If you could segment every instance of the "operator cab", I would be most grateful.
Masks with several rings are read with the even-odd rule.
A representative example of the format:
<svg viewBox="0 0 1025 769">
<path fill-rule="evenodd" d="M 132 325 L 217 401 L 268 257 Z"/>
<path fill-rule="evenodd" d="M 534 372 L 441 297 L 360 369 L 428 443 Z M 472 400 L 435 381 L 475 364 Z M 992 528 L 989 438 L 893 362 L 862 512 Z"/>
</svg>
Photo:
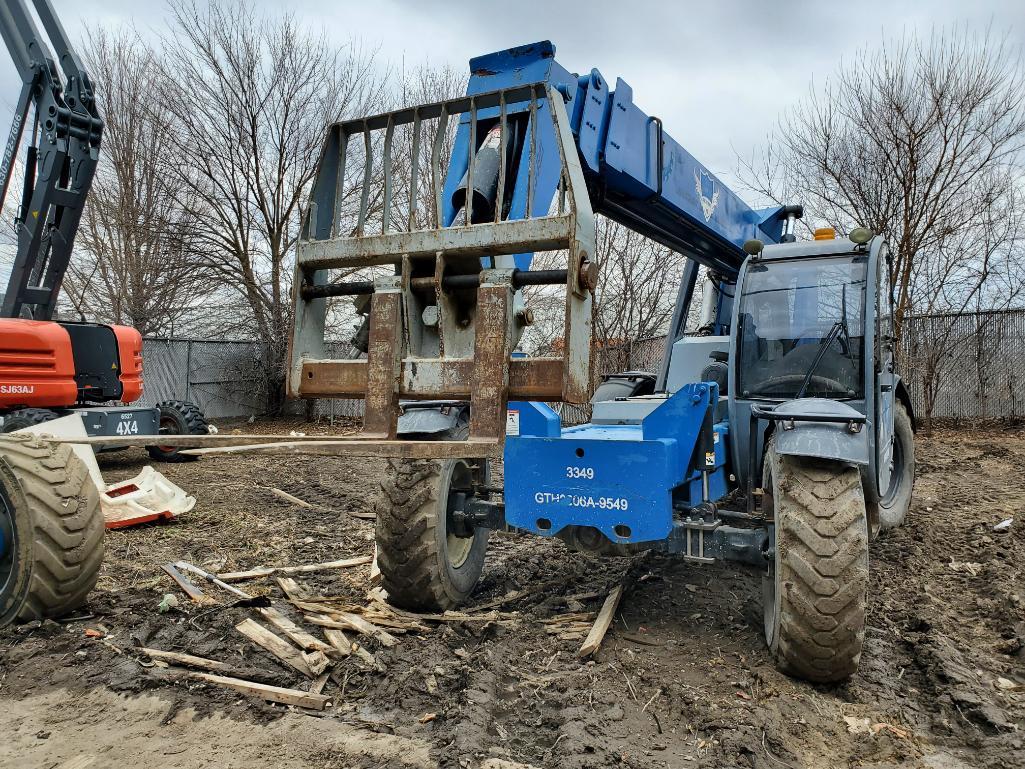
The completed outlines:
<svg viewBox="0 0 1025 769">
<path fill-rule="evenodd" d="M 773 258 L 771 247 L 766 247 L 763 258 L 753 257 L 747 269 L 739 300 L 737 345 L 738 353 L 736 392 L 739 397 L 777 400 L 816 397 L 846 400 L 864 396 L 864 327 L 868 257 L 866 253 L 849 253 Z M 796 247 L 785 243 L 777 248 L 789 253 Z M 838 243 L 829 244 L 835 253 Z"/>
</svg>

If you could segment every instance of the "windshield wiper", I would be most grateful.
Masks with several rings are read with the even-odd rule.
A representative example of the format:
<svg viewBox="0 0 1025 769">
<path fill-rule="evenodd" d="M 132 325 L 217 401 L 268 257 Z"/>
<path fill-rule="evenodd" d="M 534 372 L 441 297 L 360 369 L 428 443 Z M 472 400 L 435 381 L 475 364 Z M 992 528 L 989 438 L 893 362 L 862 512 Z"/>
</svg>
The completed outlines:
<svg viewBox="0 0 1025 769">
<path fill-rule="evenodd" d="M 798 399 L 803 397 L 817 368 L 833 341 L 842 334 L 843 338 L 844 353 L 856 367 L 848 328 L 847 317 L 846 284 L 843 284 L 841 299 L 841 318 L 834 323 L 822 341 L 818 352 L 808 369 L 796 396 Z"/>
</svg>

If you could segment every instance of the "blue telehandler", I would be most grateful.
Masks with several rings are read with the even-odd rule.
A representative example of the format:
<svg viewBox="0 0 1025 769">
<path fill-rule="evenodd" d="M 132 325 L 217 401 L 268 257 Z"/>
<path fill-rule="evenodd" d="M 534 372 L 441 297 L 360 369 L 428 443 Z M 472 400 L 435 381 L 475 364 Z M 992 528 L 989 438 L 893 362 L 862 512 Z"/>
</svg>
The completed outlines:
<svg viewBox="0 0 1025 769">
<path fill-rule="evenodd" d="M 379 567 L 390 602 L 413 610 L 447 610 L 469 597 L 482 572 L 490 532 L 501 528 L 561 539 L 573 549 L 613 554 L 658 550 L 701 564 L 728 559 L 763 572 L 765 638 L 781 670 L 817 683 L 843 680 L 856 670 L 864 641 L 869 542 L 880 530 L 901 525 L 910 504 L 915 463 L 911 399 L 895 370 L 887 245 L 862 227 L 841 238 L 821 229 L 812 241 L 796 241 L 800 205 L 752 210 L 633 102 L 631 88 L 621 80 L 612 85 L 596 70 L 579 76 L 558 65 L 552 43 L 540 42 L 474 58 L 465 97 L 335 124 L 328 131 L 299 248 L 288 388 L 295 397 L 364 397 L 364 431 L 352 441 L 351 452 L 392 457 L 376 520 Z M 591 422 L 565 428 L 548 402 L 585 402 L 590 394 L 595 212 L 602 214 L 677 252 L 686 262 L 661 369 L 608 376 L 593 396 Z M 541 285 L 565 286 L 565 323 L 556 358 L 513 354 L 533 315 L 521 289 Z M 323 341 L 331 297 L 349 296 L 369 308 L 365 360 L 332 360 Z M 402 414 L 411 411 L 449 439 L 403 436 Z M 535 253 L 546 251 L 566 267 L 531 269 Z M 354 281 L 352 271 L 384 265 L 390 274 Z M 492 484 L 490 462 L 503 459 L 504 485 Z"/>
</svg>

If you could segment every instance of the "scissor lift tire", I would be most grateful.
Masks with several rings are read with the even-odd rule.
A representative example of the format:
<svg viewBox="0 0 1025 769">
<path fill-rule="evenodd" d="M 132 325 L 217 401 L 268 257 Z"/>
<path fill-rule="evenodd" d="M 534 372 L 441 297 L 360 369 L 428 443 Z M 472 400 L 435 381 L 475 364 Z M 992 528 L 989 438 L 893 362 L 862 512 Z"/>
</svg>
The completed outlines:
<svg viewBox="0 0 1025 769">
<path fill-rule="evenodd" d="M 209 425 L 203 413 L 197 405 L 189 401 L 169 400 L 157 404 L 160 414 L 159 418 L 161 431 L 172 435 L 204 435 L 209 433 Z M 151 458 L 158 461 L 169 463 L 183 463 L 197 460 L 198 456 L 182 454 L 182 447 L 174 447 L 162 446 L 158 444 L 145 447 Z"/>
<path fill-rule="evenodd" d="M 819 684 L 848 679 L 857 669 L 864 641 L 868 576 L 868 531 L 865 500 L 858 467 L 836 461 L 777 454 L 771 442 L 767 453 L 764 482 L 765 506 L 775 520 L 775 560 L 765 581 L 765 628 L 767 641 L 779 668 L 788 674 Z"/>
<path fill-rule="evenodd" d="M 11 622 L 62 616 L 82 606 L 98 578 L 104 555 L 104 520 L 100 509 L 98 491 L 85 465 L 66 444 L 51 443 L 32 435 L 7 435 L 0 439 L 0 492 L 5 510 L 0 510 L 14 525 L 15 538 L 8 563 L 7 577 L 0 586 L 0 627 Z"/>
<path fill-rule="evenodd" d="M 463 460 L 450 459 L 442 461 L 423 461 L 391 460 L 377 511 L 376 530 L 377 552 L 383 587 L 392 605 L 415 611 L 444 611 L 462 603 L 472 591 L 482 572 L 489 533 L 486 529 L 477 529 L 471 538 L 455 543 L 462 550 L 455 559 L 450 548 L 455 540 L 447 531 L 447 509 L 448 489 L 454 475 L 467 465 Z"/>
</svg>

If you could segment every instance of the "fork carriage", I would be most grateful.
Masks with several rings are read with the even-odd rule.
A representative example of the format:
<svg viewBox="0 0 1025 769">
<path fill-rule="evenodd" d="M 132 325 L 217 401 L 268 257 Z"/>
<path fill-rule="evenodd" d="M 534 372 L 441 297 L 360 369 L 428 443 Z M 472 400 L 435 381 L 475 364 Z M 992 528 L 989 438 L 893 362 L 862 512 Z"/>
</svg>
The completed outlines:
<svg viewBox="0 0 1025 769">
<path fill-rule="evenodd" d="M 585 402 L 589 395 L 592 295 L 598 268 L 593 261 L 594 219 L 562 94 L 542 82 L 332 124 L 323 147 L 298 250 L 294 292 L 295 318 L 288 365 L 289 396 L 365 398 L 364 428 L 357 440 L 395 441 L 400 400 L 452 399 L 470 401 L 469 444 L 499 444 L 505 433 L 507 403 L 510 399 Z M 512 358 L 512 352 L 530 316 L 515 295 L 524 285 L 565 285 L 565 343 L 561 358 Z M 370 295 L 367 360 L 340 360 L 327 357 L 324 332 L 330 297 Z M 343 202 L 356 198 L 345 186 L 346 156 L 354 143 L 361 144 L 363 158 L 355 221 L 344 221 Z M 393 152 L 399 127 L 408 131 L 413 154 L 405 196 L 397 202 Z M 393 264 L 394 274 L 368 280 L 332 281 L 330 270 L 348 271 Z M 566 267 L 538 270 L 528 268 L 533 251 L 562 251 Z M 458 120 L 449 169 L 441 167 L 451 120 Z M 431 142 L 429 173 L 420 179 L 419 156 L 426 140 Z M 375 148 L 382 132 L 381 173 L 375 176 Z M 538 151 L 540 145 L 559 147 L 558 158 Z M 418 218 L 425 213 L 433 227 L 416 230 Z M 379 217 L 371 215 L 371 200 L 380 199 Z M 452 445 L 434 452 L 452 457 Z M 415 455 L 430 456 L 429 445 Z"/>
</svg>

